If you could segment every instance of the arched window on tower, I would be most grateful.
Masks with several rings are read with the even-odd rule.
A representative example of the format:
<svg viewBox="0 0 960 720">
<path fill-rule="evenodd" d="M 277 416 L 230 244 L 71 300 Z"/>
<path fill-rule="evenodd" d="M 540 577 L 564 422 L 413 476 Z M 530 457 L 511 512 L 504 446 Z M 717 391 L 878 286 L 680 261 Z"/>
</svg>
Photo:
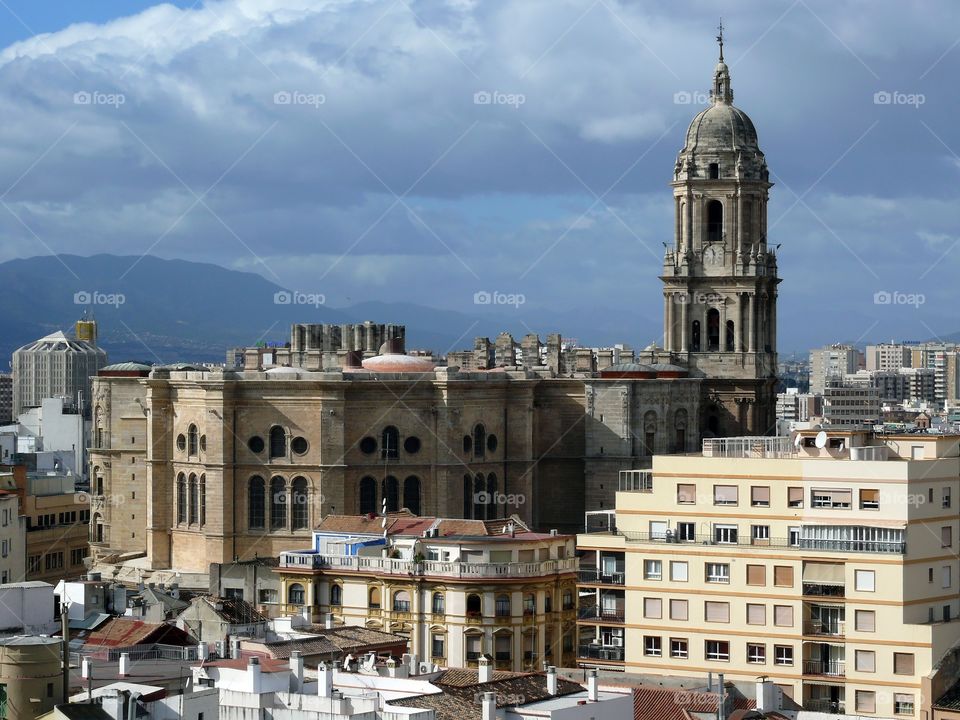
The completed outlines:
<svg viewBox="0 0 960 720">
<path fill-rule="evenodd" d="M 399 508 L 399 483 L 396 477 L 392 476 L 388 476 L 383 480 L 382 496 L 386 501 L 386 508 L 388 512 L 396 512 Z"/>
<path fill-rule="evenodd" d="M 719 179 L 719 163 L 709 163 L 709 179 Z"/>
<path fill-rule="evenodd" d="M 472 480 L 470 474 L 465 474 L 463 478 L 463 518 L 468 519 L 472 518 L 473 501 L 472 500 Z"/>
<path fill-rule="evenodd" d="M 729 320 L 726 322 L 725 337 L 725 348 L 727 352 L 733 352 L 735 349 L 735 325 L 733 320 Z"/>
<path fill-rule="evenodd" d="M 403 506 L 415 515 L 420 515 L 420 500 L 421 484 L 419 478 L 415 476 L 409 476 L 404 480 L 403 493 Z"/>
<path fill-rule="evenodd" d="M 202 526 L 206 524 L 206 487 L 205 474 L 201 474 L 199 480 L 199 524 Z"/>
<path fill-rule="evenodd" d="M 486 492 L 487 508 L 486 519 L 493 519 L 497 517 L 498 513 L 498 497 L 499 495 L 497 478 L 495 474 L 491 473 L 487 477 Z"/>
<path fill-rule="evenodd" d="M 198 429 L 196 425 L 191 424 L 188 429 L 188 455 L 195 456 L 198 454 Z"/>
<path fill-rule="evenodd" d="M 486 443 L 486 435 L 484 426 L 481 424 L 477 424 L 474 429 L 473 448 L 474 446 L 474 455 L 478 457 L 483 457 Z"/>
<path fill-rule="evenodd" d="M 177 523 L 185 523 L 187 520 L 187 493 L 186 478 L 184 474 L 180 473 L 177 478 Z"/>
<path fill-rule="evenodd" d="M 279 476 L 274 476 L 270 482 L 270 525 L 271 529 L 285 529 L 287 522 L 287 501 L 286 484 L 284 478 Z"/>
<path fill-rule="evenodd" d="M 655 412 L 651 410 L 645 413 L 644 418 L 644 455 L 651 456 L 656 452 L 656 438 L 657 416 Z"/>
<path fill-rule="evenodd" d="M 707 243 L 721 242 L 723 238 L 723 206 L 720 200 L 710 200 L 707 204 Z"/>
<path fill-rule="evenodd" d="M 254 476 L 249 480 L 248 497 L 248 528 L 263 528 L 265 524 L 265 482 L 263 478 L 258 476 Z"/>
<path fill-rule="evenodd" d="M 359 490 L 359 508 L 360 514 L 378 514 L 379 510 L 377 506 L 377 492 L 375 479 L 371 477 L 365 477 L 360 481 Z"/>
<path fill-rule="evenodd" d="M 292 481 L 291 488 L 291 507 L 292 529 L 297 530 L 307 529 L 309 522 L 307 480 L 303 477 L 297 477 Z"/>
<path fill-rule="evenodd" d="M 388 426 L 382 431 L 381 454 L 382 458 L 387 459 L 395 458 L 399 457 L 399 433 L 396 427 Z"/>
<path fill-rule="evenodd" d="M 699 320 L 694 320 L 692 324 L 691 341 L 691 352 L 699 352 L 701 348 L 701 325 Z"/>
<path fill-rule="evenodd" d="M 199 488 L 197 476 L 191 473 L 189 477 L 189 524 L 198 524 L 199 499 Z"/>
<path fill-rule="evenodd" d="M 674 418 L 675 436 L 675 452 L 683 453 L 686 449 L 686 430 L 688 422 L 688 415 L 686 409 L 681 408 L 676 411 Z"/>
<path fill-rule="evenodd" d="M 286 434 L 283 428 L 279 426 L 273 426 L 270 431 L 269 440 L 270 458 L 286 457 Z"/>
<path fill-rule="evenodd" d="M 483 474 L 477 474 L 474 480 L 473 501 L 473 519 L 485 519 L 486 513 L 485 481 Z"/>
<path fill-rule="evenodd" d="M 711 308 L 707 313 L 707 347 L 708 351 L 715 352 L 719 351 L 720 347 L 720 317 L 719 310 L 715 308 Z"/>
</svg>

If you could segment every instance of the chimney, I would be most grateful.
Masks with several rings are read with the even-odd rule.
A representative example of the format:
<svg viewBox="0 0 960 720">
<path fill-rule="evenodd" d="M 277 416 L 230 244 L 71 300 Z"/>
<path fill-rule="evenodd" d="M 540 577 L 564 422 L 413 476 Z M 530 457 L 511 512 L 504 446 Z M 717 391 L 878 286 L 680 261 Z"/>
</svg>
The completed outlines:
<svg viewBox="0 0 960 720">
<path fill-rule="evenodd" d="M 197 646 L 197 659 L 201 661 L 207 660 L 208 656 L 208 647 L 206 643 L 202 643 Z"/>
<path fill-rule="evenodd" d="M 332 697 L 333 685 L 333 670 L 325 663 L 321 663 L 318 668 L 318 696 L 328 698 Z"/>
<path fill-rule="evenodd" d="M 478 683 L 484 683 L 492 681 L 493 671 L 493 667 L 489 659 L 486 655 L 481 655 L 478 661 Z"/>
<path fill-rule="evenodd" d="M 291 679 L 291 692 L 296 693 L 302 692 L 304 677 L 304 660 L 299 650 L 291 651 L 289 663 L 292 674 Z"/>
<path fill-rule="evenodd" d="M 597 669 L 590 669 L 587 674 L 588 699 L 593 702 L 599 702 L 598 691 L 598 684 Z"/>
<path fill-rule="evenodd" d="M 312 610 L 310 606 L 304 605 L 301 611 L 301 616 L 307 624 L 311 623 L 312 619 Z"/>
<path fill-rule="evenodd" d="M 334 617 L 332 613 L 328 613 L 325 617 L 325 629 L 332 629 L 334 626 Z"/>
<path fill-rule="evenodd" d="M 84 657 L 82 661 L 81 668 L 81 678 L 86 679 L 90 678 L 90 662 L 88 658 Z"/>
<path fill-rule="evenodd" d="M 707 692 L 709 693 L 713 692 L 713 674 L 712 672 L 708 672 L 708 677 Z"/>
<path fill-rule="evenodd" d="M 230 657 L 234 659 L 238 659 L 241 657 L 240 642 L 240 638 L 230 638 Z"/>
<path fill-rule="evenodd" d="M 553 696 L 557 695 L 558 689 L 558 684 L 556 670 L 556 666 L 549 666 L 546 674 L 547 690 L 548 694 Z"/>
<path fill-rule="evenodd" d="M 387 660 L 386 664 L 387 672 L 387 676 L 393 678 L 397 678 L 397 661 L 392 657 Z"/>
<path fill-rule="evenodd" d="M 756 709 L 760 712 L 766 713 L 776 711 L 781 709 L 781 704 L 778 700 L 778 689 L 770 679 L 765 676 L 757 677 L 756 690 Z"/>
<path fill-rule="evenodd" d="M 127 676 L 129 672 L 130 666 L 130 657 L 129 653 L 121 653 L 119 660 L 119 668 L 118 673 L 119 677 L 123 678 Z"/>
<path fill-rule="evenodd" d="M 496 720 L 497 700 L 496 692 L 484 692 L 482 698 L 482 720 Z"/>
<path fill-rule="evenodd" d="M 726 720 L 726 713 L 724 677 L 724 673 L 718 673 L 718 709 L 717 716 L 718 720 Z"/>
<path fill-rule="evenodd" d="M 249 691 L 255 694 L 260 694 L 262 685 L 261 668 L 259 658 L 254 656 L 248 659 L 247 673 L 250 687 Z"/>
<path fill-rule="evenodd" d="M 419 673 L 419 658 L 417 654 L 409 654 L 409 671 L 408 676 L 412 677 Z"/>
</svg>

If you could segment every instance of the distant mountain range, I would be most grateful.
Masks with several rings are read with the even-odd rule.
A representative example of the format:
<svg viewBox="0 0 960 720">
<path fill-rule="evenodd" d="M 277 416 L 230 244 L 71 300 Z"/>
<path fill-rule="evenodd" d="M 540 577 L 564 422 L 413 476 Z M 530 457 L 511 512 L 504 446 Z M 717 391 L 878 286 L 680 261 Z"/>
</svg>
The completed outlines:
<svg viewBox="0 0 960 720">
<path fill-rule="evenodd" d="M 369 321 L 406 324 L 408 348 L 428 348 L 440 353 L 473 347 L 474 336 L 494 337 L 501 331 L 511 332 L 517 339 L 534 330 L 544 340 L 549 332 L 561 332 L 586 344 L 630 343 L 635 347 L 648 344 L 660 331 L 659 307 L 644 315 L 636 308 L 537 311 L 528 307 L 520 314 L 480 305 L 474 314 L 405 303 L 369 301 L 342 308 L 282 303 L 284 288 L 255 273 L 235 271 L 211 264 L 151 257 L 50 255 L 9 261 L 1 264 L 0 356 L 4 370 L 14 349 L 59 329 L 69 330 L 86 309 L 97 318 L 101 345 L 108 351 L 111 363 L 134 359 L 151 363 L 181 361 L 223 361 L 227 347 L 255 345 L 258 341 L 283 342 L 289 340 L 289 326 L 294 322 L 343 323 Z"/>
</svg>

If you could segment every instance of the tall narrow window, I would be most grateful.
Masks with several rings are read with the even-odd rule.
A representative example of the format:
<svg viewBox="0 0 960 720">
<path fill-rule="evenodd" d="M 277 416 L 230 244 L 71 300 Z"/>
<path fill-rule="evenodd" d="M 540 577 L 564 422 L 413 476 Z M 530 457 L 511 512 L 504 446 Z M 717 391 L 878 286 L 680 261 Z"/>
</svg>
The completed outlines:
<svg viewBox="0 0 960 720">
<path fill-rule="evenodd" d="M 383 480 L 382 496 L 386 501 L 386 508 L 388 512 L 396 512 L 399 508 L 399 484 L 397 478 L 392 476 L 388 476 Z"/>
<path fill-rule="evenodd" d="M 472 494 L 473 496 L 472 481 L 470 475 L 466 474 L 463 479 L 463 517 L 470 520 L 473 516 L 472 512 L 473 508 L 473 503 Z"/>
<path fill-rule="evenodd" d="M 199 489 L 197 476 L 191 473 L 189 477 L 189 524 L 198 524 L 199 499 Z"/>
<path fill-rule="evenodd" d="M 185 523 L 187 520 L 187 496 L 186 479 L 184 474 L 180 473 L 177 478 L 177 523 Z"/>
<path fill-rule="evenodd" d="M 251 528 L 263 528 L 265 524 L 265 482 L 263 477 L 255 476 L 250 479 L 248 491 L 248 526 Z"/>
<path fill-rule="evenodd" d="M 720 347 L 720 321 L 719 310 L 715 308 L 711 308 L 707 313 L 707 350 L 713 352 L 719 351 Z"/>
<path fill-rule="evenodd" d="M 474 482 L 473 505 L 473 519 L 486 519 L 486 497 L 484 475 L 478 474 L 475 478 Z"/>
<path fill-rule="evenodd" d="M 202 526 L 206 524 L 206 491 L 205 474 L 200 476 L 199 483 L 199 524 Z"/>
<path fill-rule="evenodd" d="M 292 481 L 291 488 L 291 507 L 292 529 L 295 530 L 306 529 L 309 523 L 307 479 L 301 477 L 297 477 Z"/>
<path fill-rule="evenodd" d="M 721 242 L 723 238 L 723 204 L 718 200 L 710 200 L 707 204 L 707 243 Z"/>
<path fill-rule="evenodd" d="M 709 179 L 719 179 L 719 163 L 709 163 Z"/>
<path fill-rule="evenodd" d="M 698 320 L 694 320 L 692 324 L 691 343 L 691 351 L 695 352 L 699 352 L 701 348 L 701 325 Z"/>
<path fill-rule="evenodd" d="M 381 455 L 383 459 L 399 458 L 399 433 L 396 427 L 388 426 L 383 431 L 382 435 L 381 450 Z"/>
<path fill-rule="evenodd" d="M 286 457 L 286 434 L 283 428 L 279 426 L 273 426 L 270 431 L 269 439 L 270 453 L 270 458 Z"/>
<path fill-rule="evenodd" d="M 484 426 L 481 424 L 477 424 L 474 429 L 474 438 L 473 443 L 474 451 L 474 455 L 481 458 L 484 454 L 484 450 L 486 446 L 486 435 Z"/>
<path fill-rule="evenodd" d="M 415 515 L 420 515 L 420 481 L 418 477 L 414 476 L 409 476 L 404 480 L 403 495 L 403 506 Z"/>
<path fill-rule="evenodd" d="M 725 350 L 732 353 L 735 349 L 735 326 L 733 320 L 726 320 L 725 341 Z"/>
<path fill-rule="evenodd" d="M 379 509 L 377 506 L 377 492 L 375 479 L 371 477 L 365 477 L 360 481 L 359 490 L 359 508 L 360 514 L 379 514 Z"/>
<path fill-rule="evenodd" d="M 498 486 L 496 474 L 491 473 L 487 475 L 486 488 L 486 519 L 493 519 L 497 517 L 498 513 Z"/>
<path fill-rule="evenodd" d="M 271 529 L 285 529 L 287 522 L 287 500 L 285 482 L 284 478 L 279 476 L 274 476 L 270 482 L 270 505 Z"/>
<path fill-rule="evenodd" d="M 196 425 L 190 424 L 188 431 L 188 455 L 193 456 L 198 455 L 198 430 Z"/>
</svg>

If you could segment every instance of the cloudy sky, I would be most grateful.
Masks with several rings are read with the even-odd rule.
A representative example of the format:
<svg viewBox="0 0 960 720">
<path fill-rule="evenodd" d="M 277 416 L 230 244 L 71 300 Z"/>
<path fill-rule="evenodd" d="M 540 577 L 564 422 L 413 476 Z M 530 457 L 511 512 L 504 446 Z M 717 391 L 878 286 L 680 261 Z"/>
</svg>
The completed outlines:
<svg viewBox="0 0 960 720">
<path fill-rule="evenodd" d="M 781 244 L 781 349 L 795 350 L 834 340 L 924 339 L 960 331 L 957 308 L 960 238 L 960 103 L 956 83 L 960 57 L 960 8 L 954 0 L 880 3 L 864 0 L 689 0 L 203 0 L 156 5 L 139 0 L 81 3 L 1 0 L 0 65 L 0 261 L 49 253 L 155 255 L 254 271 L 290 289 L 324 294 L 330 306 L 383 299 L 472 312 L 477 291 L 523 294 L 526 303 L 510 312 L 592 312 L 623 317 L 623 340 L 637 344 L 661 322 L 662 242 L 672 240 L 670 174 L 688 122 L 701 105 L 716 60 L 715 27 L 722 12 L 736 103 L 754 119 L 771 171 L 770 243 Z"/>
</svg>

